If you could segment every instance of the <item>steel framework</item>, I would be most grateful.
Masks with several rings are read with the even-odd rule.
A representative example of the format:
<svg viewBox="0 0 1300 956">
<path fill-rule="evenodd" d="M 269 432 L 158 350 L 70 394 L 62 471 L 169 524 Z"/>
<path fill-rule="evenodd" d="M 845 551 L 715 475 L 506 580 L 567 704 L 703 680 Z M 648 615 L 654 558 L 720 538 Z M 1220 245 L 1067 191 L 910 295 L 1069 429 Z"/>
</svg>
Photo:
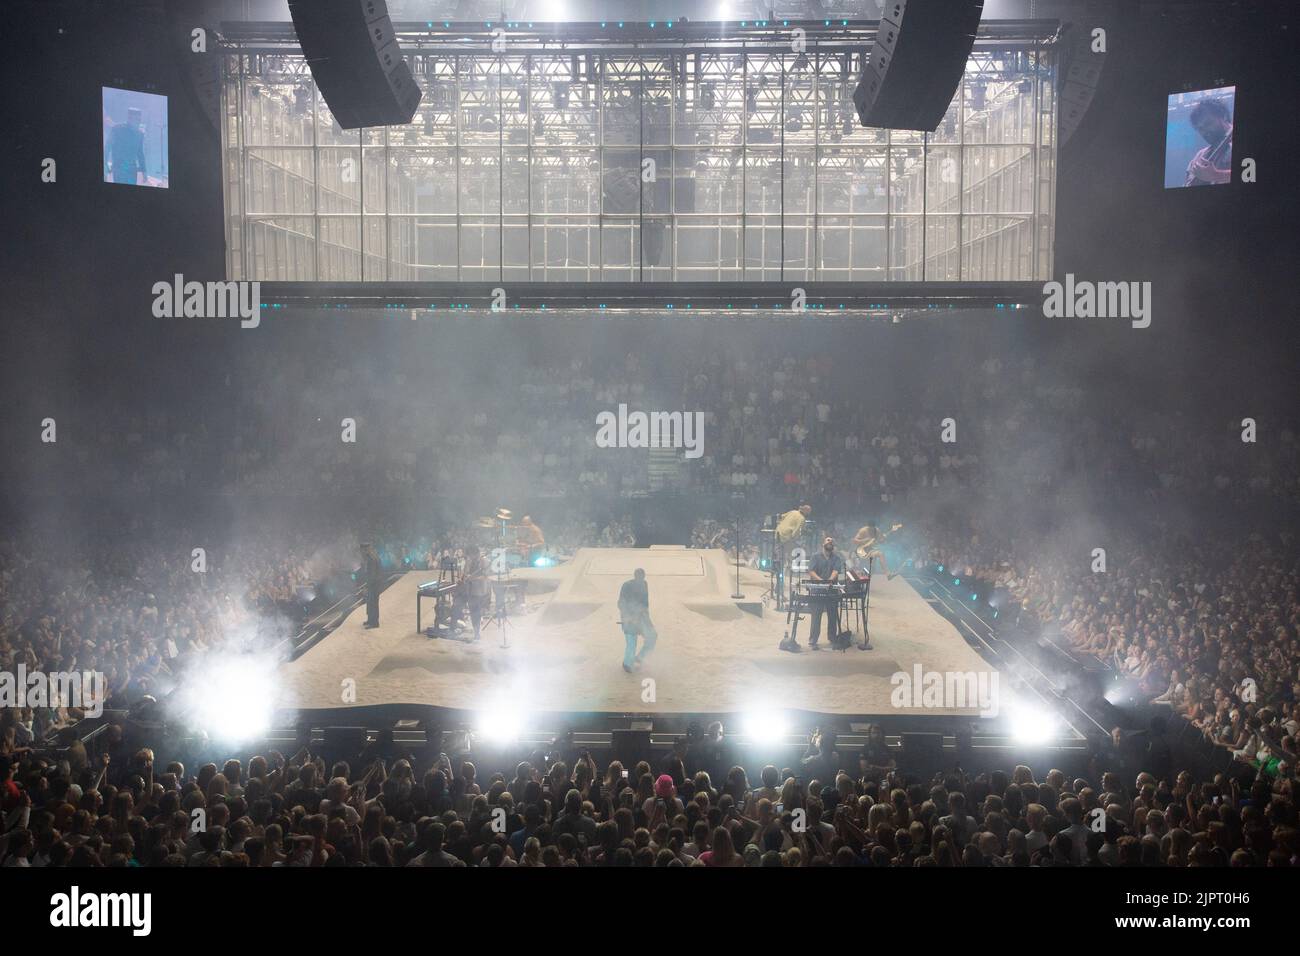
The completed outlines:
<svg viewBox="0 0 1300 956">
<path fill-rule="evenodd" d="M 1055 22 L 985 24 L 948 115 L 933 134 L 858 128 L 850 98 L 876 24 L 849 20 L 738 24 L 615 24 L 441 23 L 399 24 L 399 34 L 426 96 L 411 126 L 344 131 L 335 125 L 286 24 L 224 24 L 223 137 L 229 277 L 284 281 L 559 282 L 1033 282 L 1051 276 L 1055 186 Z"/>
</svg>

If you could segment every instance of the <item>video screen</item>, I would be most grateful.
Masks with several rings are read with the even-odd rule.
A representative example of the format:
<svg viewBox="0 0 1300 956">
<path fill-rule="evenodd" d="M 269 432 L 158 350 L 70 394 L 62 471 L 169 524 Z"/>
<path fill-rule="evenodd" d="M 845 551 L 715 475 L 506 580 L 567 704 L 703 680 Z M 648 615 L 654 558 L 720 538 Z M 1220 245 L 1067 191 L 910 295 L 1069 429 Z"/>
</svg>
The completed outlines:
<svg viewBox="0 0 1300 956">
<path fill-rule="evenodd" d="M 108 87 L 102 89 L 103 113 L 103 165 L 105 182 L 162 188 L 168 188 L 168 97 L 162 95 Z"/>
<path fill-rule="evenodd" d="M 1235 86 L 1172 94 L 1168 97 L 1165 176 L 1165 188 L 1173 188 L 1225 184 L 1232 180 L 1233 123 L 1235 99 Z"/>
</svg>

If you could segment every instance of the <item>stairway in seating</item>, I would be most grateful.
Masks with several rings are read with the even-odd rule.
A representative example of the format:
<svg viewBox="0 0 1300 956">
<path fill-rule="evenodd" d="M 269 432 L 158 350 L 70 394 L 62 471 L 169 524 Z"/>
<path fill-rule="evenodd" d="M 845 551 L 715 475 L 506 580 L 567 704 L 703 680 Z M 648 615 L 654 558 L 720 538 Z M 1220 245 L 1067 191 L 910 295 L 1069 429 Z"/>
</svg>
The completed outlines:
<svg viewBox="0 0 1300 956">
<path fill-rule="evenodd" d="M 678 448 L 649 448 L 648 453 L 647 469 L 649 487 L 652 492 L 676 486 L 680 482 L 682 451 Z"/>
</svg>

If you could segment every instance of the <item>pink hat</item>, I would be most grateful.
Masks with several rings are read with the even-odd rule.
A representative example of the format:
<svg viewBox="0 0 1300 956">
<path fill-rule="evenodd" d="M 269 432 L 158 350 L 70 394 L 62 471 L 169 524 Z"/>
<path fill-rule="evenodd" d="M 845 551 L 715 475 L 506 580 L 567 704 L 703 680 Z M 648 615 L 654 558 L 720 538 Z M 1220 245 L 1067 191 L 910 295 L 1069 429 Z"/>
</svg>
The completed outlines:
<svg viewBox="0 0 1300 956">
<path fill-rule="evenodd" d="M 664 774 L 659 776 L 655 782 L 655 793 L 657 797 L 665 799 L 672 797 L 674 789 L 673 779 L 668 775 Z"/>
</svg>

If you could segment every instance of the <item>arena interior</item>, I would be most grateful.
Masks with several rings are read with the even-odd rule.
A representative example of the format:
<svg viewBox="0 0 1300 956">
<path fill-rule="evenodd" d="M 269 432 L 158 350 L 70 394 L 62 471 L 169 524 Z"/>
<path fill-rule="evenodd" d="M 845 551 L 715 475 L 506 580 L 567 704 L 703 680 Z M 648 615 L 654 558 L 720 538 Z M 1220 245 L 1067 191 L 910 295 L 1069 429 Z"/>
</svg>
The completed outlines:
<svg viewBox="0 0 1300 956">
<path fill-rule="evenodd" d="M 5 7 L 4 444 L 0 468 L 0 866 L 45 871 L 13 879 L 51 926 L 151 926 L 97 906 L 91 891 L 148 890 L 161 927 L 193 884 L 141 874 L 173 868 L 1092 868 L 1077 918 L 1091 926 L 1261 927 L 1281 918 L 1285 879 L 1189 871 L 1300 867 L 1296 766 L 1300 750 L 1300 422 L 1296 409 L 1296 8 L 1267 0 L 682 0 L 16 0 Z M 1003 892 L 963 871 L 942 888 L 976 914 Z M 1013 885 L 1031 924 L 1062 900 L 1054 879 Z"/>
</svg>

